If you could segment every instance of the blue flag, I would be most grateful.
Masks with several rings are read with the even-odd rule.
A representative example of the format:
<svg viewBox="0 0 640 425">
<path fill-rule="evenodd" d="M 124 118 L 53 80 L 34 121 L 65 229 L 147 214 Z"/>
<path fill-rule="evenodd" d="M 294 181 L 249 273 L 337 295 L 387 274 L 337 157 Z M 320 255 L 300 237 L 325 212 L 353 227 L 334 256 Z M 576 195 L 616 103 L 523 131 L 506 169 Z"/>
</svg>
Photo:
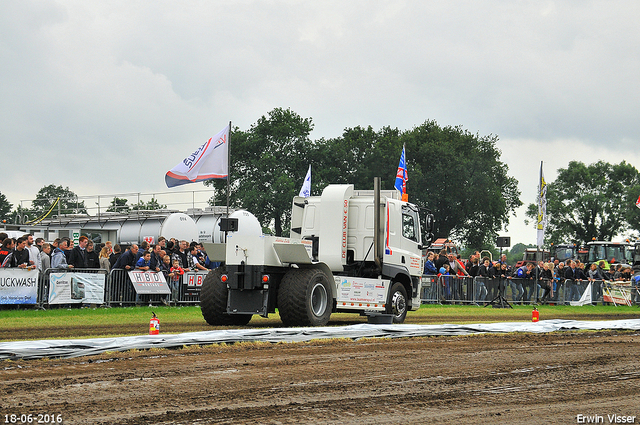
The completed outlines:
<svg viewBox="0 0 640 425">
<path fill-rule="evenodd" d="M 402 152 L 399 163 L 396 178 L 394 187 L 399 191 L 404 194 L 406 194 L 406 184 L 408 177 L 406 166 L 405 155 L 405 147 L 403 146 Z"/>
</svg>

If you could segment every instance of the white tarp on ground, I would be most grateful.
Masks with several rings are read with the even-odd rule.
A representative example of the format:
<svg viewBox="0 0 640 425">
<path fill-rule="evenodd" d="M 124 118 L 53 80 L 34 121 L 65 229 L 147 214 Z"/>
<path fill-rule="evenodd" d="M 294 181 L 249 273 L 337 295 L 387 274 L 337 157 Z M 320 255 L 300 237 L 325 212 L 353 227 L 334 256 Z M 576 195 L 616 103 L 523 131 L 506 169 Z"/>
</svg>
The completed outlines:
<svg viewBox="0 0 640 425">
<path fill-rule="evenodd" d="M 124 351 L 132 349 L 177 348 L 187 345 L 203 345 L 221 343 L 250 342 L 301 342 L 316 339 L 339 338 L 357 339 L 364 338 L 387 338 L 466 335 L 477 333 L 496 333 L 523 332 L 542 333 L 567 330 L 640 330 L 640 319 L 601 321 L 576 321 L 555 319 L 536 322 L 510 322 L 483 324 L 403 325 L 362 324 L 338 327 L 293 328 L 242 329 L 208 331 L 168 335 L 146 335 L 126 337 L 67 340 L 48 340 L 9 342 L 0 343 L 0 360 L 13 359 L 68 358 L 98 354 L 108 351 Z"/>
</svg>

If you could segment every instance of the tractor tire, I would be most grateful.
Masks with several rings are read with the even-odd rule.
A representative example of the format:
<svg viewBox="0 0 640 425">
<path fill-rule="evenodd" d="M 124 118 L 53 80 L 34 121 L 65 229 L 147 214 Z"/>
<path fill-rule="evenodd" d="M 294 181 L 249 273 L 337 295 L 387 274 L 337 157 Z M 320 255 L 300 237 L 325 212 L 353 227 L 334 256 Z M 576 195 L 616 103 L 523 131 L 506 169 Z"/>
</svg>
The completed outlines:
<svg viewBox="0 0 640 425">
<path fill-rule="evenodd" d="M 205 320 L 209 325 L 216 326 L 236 325 L 241 326 L 248 324 L 253 315 L 231 315 L 227 314 L 227 307 L 228 291 L 226 283 L 222 283 L 221 276 L 227 271 L 223 268 L 218 268 L 208 273 L 203 282 L 200 295 L 200 302 L 201 312 Z"/>
<path fill-rule="evenodd" d="M 403 323 L 406 317 L 408 309 L 407 301 L 408 303 L 406 288 L 399 282 L 392 283 L 392 286 L 387 304 L 386 311 L 387 314 L 393 314 L 393 323 Z"/>
<path fill-rule="evenodd" d="M 332 310 L 333 302 L 329 279 L 321 270 L 311 268 L 307 269 L 292 269 L 286 273 L 280 284 L 277 300 L 279 312 L 282 322 L 287 326 L 323 326 L 328 323 Z"/>
</svg>

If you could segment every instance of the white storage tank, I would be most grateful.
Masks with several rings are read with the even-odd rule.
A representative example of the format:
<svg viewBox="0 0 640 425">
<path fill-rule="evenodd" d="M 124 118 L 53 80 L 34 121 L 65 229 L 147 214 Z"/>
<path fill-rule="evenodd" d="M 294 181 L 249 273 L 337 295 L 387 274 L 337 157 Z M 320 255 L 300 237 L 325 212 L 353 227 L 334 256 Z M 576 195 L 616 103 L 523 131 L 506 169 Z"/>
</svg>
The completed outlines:
<svg viewBox="0 0 640 425">
<path fill-rule="evenodd" d="M 202 243 L 205 242 L 222 243 L 224 238 L 223 234 L 220 230 L 219 223 L 220 219 L 220 215 L 202 215 L 196 218 L 196 222 L 199 232 L 198 241 Z"/>
<path fill-rule="evenodd" d="M 173 238 L 180 240 L 185 240 L 189 242 L 194 241 L 198 241 L 198 237 L 199 233 L 198 228 L 194 220 L 186 214 L 182 213 L 174 213 L 170 215 L 163 221 L 156 239 L 160 236 L 164 236 L 168 239 Z"/>
<path fill-rule="evenodd" d="M 161 217 L 155 217 L 138 220 L 128 220 L 123 223 L 118 236 L 118 243 L 128 245 L 135 243 L 137 244 L 145 240 L 151 244 L 157 243 L 159 237 L 163 236 L 168 239 L 173 238 L 180 240 L 185 240 L 189 242 L 198 240 L 198 229 L 194 220 L 189 216 L 183 213 L 172 213 L 165 218 Z"/>
</svg>

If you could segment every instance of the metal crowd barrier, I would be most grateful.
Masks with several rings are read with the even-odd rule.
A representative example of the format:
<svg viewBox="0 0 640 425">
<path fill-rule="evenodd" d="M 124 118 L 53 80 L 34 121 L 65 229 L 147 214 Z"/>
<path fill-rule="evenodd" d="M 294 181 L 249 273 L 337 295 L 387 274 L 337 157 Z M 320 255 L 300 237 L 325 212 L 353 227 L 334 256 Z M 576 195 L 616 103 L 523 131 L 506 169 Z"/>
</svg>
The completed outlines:
<svg viewBox="0 0 640 425">
<path fill-rule="evenodd" d="M 183 305 L 194 304 L 199 304 L 200 290 L 205 277 L 209 271 L 187 272 L 179 278 L 179 282 L 166 282 L 172 291 L 170 295 L 141 295 L 137 294 L 129 277 L 128 270 L 120 269 L 113 269 L 110 273 L 107 285 L 105 289 L 105 301 L 109 306 L 118 305 L 133 305 L 160 304 L 167 303 Z"/>
<path fill-rule="evenodd" d="M 55 269 L 49 268 L 39 273 L 39 277 L 37 295 L 37 306 L 40 308 L 44 308 L 49 306 L 50 275 L 53 273 L 77 273 L 100 274 L 105 274 L 105 287 L 108 280 L 108 275 L 106 269 Z"/>
<path fill-rule="evenodd" d="M 49 305 L 50 274 L 62 272 L 72 273 L 97 273 L 105 275 L 104 299 L 102 305 L 107 306 L 148 305 L 146 304 L 159 305 L 164 304 L 163 299 L 168 303 L 183 305 L 199 304 L 200 290 L 205 277 L 209 271 L 187 272 L 177 282 L 177 290 L 170 295 L 138 295 L 135 290 L 128 274 L 128 270 L 120 269 L 112 269 L 109 273 L 104 269 L 53 269 L 49 268 L 39 274 L 38 282 L 36 306 L 44 309 L 54 305 Z"/>
<path fill-rule="evenodd" d="M 484 305 L 500 295 L 513 304 L 533 304 L 543 302 L 550 304 L 567 305 L 581 299 L 589 285 L 589 280 L 552 280 L 553 294 L 546 299 L 542 299 L 547 280 L 512 278 L 496 278 L 423 275 L 420 289 L 421 303 L 454 304 L 473 304 Z M 49 307 L 49 290 L 51 273 L 61 272 L 78 273 L 105 273 L 105 284 L 103 305 L 110 306 L 143 305 L 149 304 L 158 305 L 163 303 L 163 299 L 179 305 L 198 304 L 201 286 L 208 271 L 189 272 L 179 278 L 177 291 L 168 296 L 164 295 L 137 295 L 126 269 L 113 269 L 108 275 L 105 269 L 76 269 L 70 270 L 48 269 L 39 274 L 36 306 L 42 308 Z M 629 282 L 613 282 L 598 280 L 591 283 L 591 304 L 610 304 L 605 299 L 605 294 L 608 299 L 615 298 L 631 305 L 640 305 L 640 287 L 633 285 Z"/>
<path fill-rule="evenodd" d="M 590 281 L 584 280 L 559 280 L 508 278 L 460 277 L 451 275 L 423 275 L 420 290 L 422 304 L 474 304 L 483 305 L 494 300 L 499 294 L 512 304 L 535 304 L 543 302 L 554 305 L 569 305 L 571 301 L 580 301 Z M 608 294 L 620 285 L 616 283 L 598 280 L 591 283 L 591 304 L 609 304 L 603 299 L 603 294 Z M 629 296 L 626 291 L 621 296 L 623 300 L 627 299 L 630 304 L 640 304 L 640 287 L 627 284 Z M 550 284 L 553 289 L 544 300 L 545 288 Z"/>
</svg>

